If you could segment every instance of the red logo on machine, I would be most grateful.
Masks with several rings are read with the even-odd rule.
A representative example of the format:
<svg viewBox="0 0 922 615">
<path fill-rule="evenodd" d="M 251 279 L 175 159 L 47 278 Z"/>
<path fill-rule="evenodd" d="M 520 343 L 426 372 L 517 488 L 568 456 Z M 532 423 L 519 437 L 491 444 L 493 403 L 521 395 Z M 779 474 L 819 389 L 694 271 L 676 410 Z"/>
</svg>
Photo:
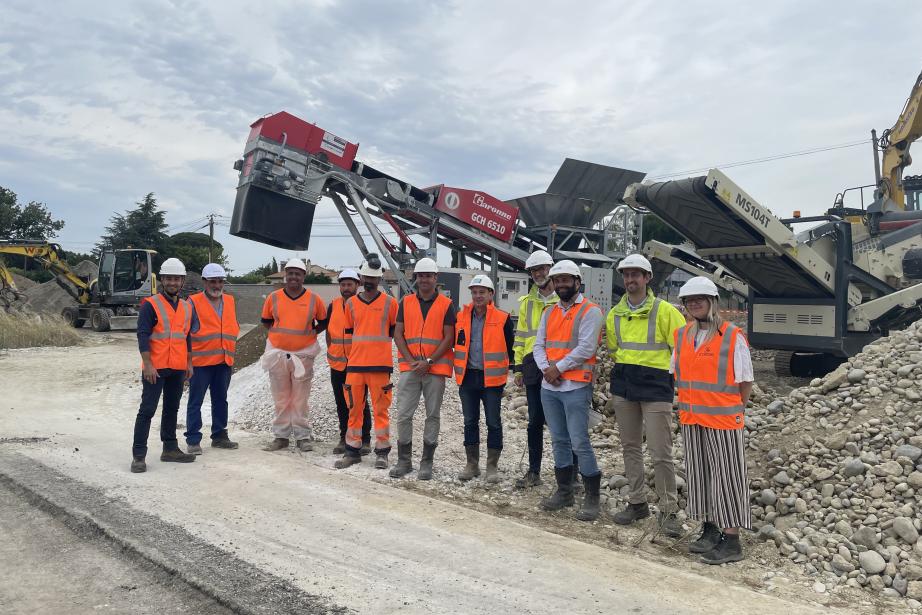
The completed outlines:
<svg viewBox="0 0 922 615">
<path fill-rule="evenodd" d="M 518 207 L 510 205 L 484 192 L 442 186 L 426 189 L 430 191 L 438 189 L 438 197 L 435 205 L 435 209 L 444 213 L 504 241 L 511 240 L 518 218 Z"/>
</svg>

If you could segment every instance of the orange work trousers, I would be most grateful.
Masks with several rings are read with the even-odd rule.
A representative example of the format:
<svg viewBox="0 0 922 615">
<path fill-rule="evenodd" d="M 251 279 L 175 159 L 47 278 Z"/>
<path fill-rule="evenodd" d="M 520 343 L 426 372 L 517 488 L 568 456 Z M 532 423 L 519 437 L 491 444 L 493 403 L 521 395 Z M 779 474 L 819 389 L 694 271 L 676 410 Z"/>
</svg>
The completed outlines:
<svg viewBox="0 0 922 615">
<path fill-rule="evenodd" d="M 348 423 L 345 440 L 347 448 L 356 454 L 361 450 L 362 438 L 363 415 L 366 396 L 366 391 L 372 406 L 376 453 L 388 453 L 391 448 L 389 433 L 389 409 L 393 394 L 393 385 L 390 379 L 390 374 L 385 372 L 347 372 L 344 393 L 349 409 Z"/>
</svg>

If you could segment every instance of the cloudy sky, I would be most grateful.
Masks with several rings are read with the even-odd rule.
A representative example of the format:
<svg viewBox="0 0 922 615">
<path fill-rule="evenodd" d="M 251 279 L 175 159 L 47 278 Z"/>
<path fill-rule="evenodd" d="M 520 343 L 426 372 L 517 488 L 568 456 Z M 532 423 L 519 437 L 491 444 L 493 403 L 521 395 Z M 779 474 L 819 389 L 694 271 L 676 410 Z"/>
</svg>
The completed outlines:
<svg viewBox="0 0 922 615">
<path fill-rule="evenodd" d="M 870 129 L 891 127 L 922 65 L 918 42 L 922 24 L 922 5 L 915 1 L 821 3 L 798 1 L 519 2 L 469 1 L 338 2 L 334 0 L 253 2 L 122 1 L 98 2 L 6 0 L 0 38 L 0 185 L 17 191 L 21 201 L 40 200 L 67 223 L 59 239 L 66 249 L 89 251 L 111 216 L 154 191 L 173 231 L 190 230 L 208 213 L 231 216 L 237 177 L 231 165 L 241 154 L 249 124 L 263 115 L 284 109 L 361 145 L 357 158 L 417 185 L 444 184 L 483 189 L 503 199 L 542 192 L 565 156 L 633 169 L 656 176 L 868 139 Z M 822 212 L 841 189 L 874 181 L 869 143 L 811 155 L 727 169 L 729 176 L 777 214 Z M 330 202 L 321 202 L 308 259 L 331 266 L 355 264 L 359 257 Z M 236 272 L 244 272 L 285 251 L 230 236 L 225 226 L 216 229 Z"/>
</svg>

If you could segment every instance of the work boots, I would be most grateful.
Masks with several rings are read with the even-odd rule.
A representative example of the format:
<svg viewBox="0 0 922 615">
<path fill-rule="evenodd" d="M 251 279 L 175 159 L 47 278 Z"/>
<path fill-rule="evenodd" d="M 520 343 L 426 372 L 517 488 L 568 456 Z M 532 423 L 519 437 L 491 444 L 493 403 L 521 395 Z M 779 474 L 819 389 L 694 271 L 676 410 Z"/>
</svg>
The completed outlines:
<svg viewBox="0 0 922 615">
<path fill-rule="evenodd" d="M 264 446 L 262 450 L 271 452 L 286 449 L 289 447 L 289 440 L 286 438 L 275 438 L 265 446 Z"/>
<path fill-rule="evenodd" d="M 501 478 L 498 473 L 498 463 L 502 449 L 488 449 L 488 451 L 485 482 L 494 484 L 500 482 Z"/>
<path fill-rule="evenodd" d="M 134 457 L 129 470 L 133 473 L 141 473 L 146 472 L 146 463 L 144 457 Z"/>
<path fill-rule="evenodd" d="M 347 449 L 343 457 L 339 460 L 335 462 L 334 467 L 337 469 L 344 469 L 349 467 L 352 465 L 361 463 L 361 456 L 356 452 Z"/>
<path fill-rule="evenodd" d="M 649 505 L 645 502 L 634 504 L 629 503 L 626 508 L 612 515 L 613 521 L 620 525 L 629 525 L 638 520 L 644 519 L 650 516 Z"/>
<path fill-rule="evenodd" d="M 741 561 L 744 557 L 740 542 L 739 535 L 732 535 L 723 533 L 719 542 L 715 548 L 708 552 L 702 555 L 702 561 L 707 564 L 716 565 Z"/>
<path fill-rule="evenodd" d="M 345 453 L 346 447 L 345 441 L 344 437 L 340 437 L 339 444 L 332 450 L 333 455 L 334 454 L 340 455 Z"/>
<path fill-rule="evenodd" d="M 517 479 L 514 486 L 518 489 L 526 489 L 535 486 L 541 485 L 542 481 L 538 472 L 535 472 L 529 469 L 522 478 Z"/>
<path fill-rule="evenodd" d="M 418 480 L 431 480 L 432 476 L 433 462 L 434 452 L 436 448 L 437 444 L 424 442 L 423 450 L 420 462 L 419 470 L 417 476 Z"/>
<path fill-rule="evenodd" d="M 466 465 L 458 477 L 460 481 L 468 481 L 480 475 L 479 462 L 479 453 L 480 451 L 479 444 L 465 445 L 466 461 Z"/>
<path fill-rule="evenodd" d="M 203 450 L 199 444 L 187 444 L 187 453 L 189 454 L 198 456 L 203 454 Z"/>
<path fill-rule="evenodd" d="M 572 474 L 574 470 L 573 465 L 561 468 L 555 468 L 555 477 L 557 484 L 557 490 L 549 497 L 542 500 L 541 507 L 547 511 L 556 511 L 574 505 L 573 484 Z"/>
<path fill-rule="evenodd" d="M 699 537 L 689 545 L 689 552 L 702 554 L 707 553 L 714 549 L 720 543 L 721 537 L 721 531 L 716 525 L 706 520 L 702 525 L 701 529 L 701 533 Z"/>
<path fill-rule="evenodd" d="M 374 466 L 377 469 L 388 469 L 388 458 L 389 450 L 386 451 L 376 451 L 376 458 Z"/>
<path fill-rule="evenodd" d="M 212 439 L 211 444 L 211 448 L 232 449 L 237 449 L 239 446 L 239 444 L 230 440 L 227 436 Z"/>
<path fill-rule="evenodd" d="M 681 522 L 675 513 L 670 513 L 665 515 L 662 513 L 658 513 L 658 521 L 660 530 L 666 537 L 679 538 L 683 536 L 685 532 Z"/>
<path fill-rule="evenodd" d="M 594 521 L 599 517 L 600 511 L 600 491 L 601 473 L 590 477 L 582 476 L 585 492 L 583 504 L 575 517 L 582 521 Z"/>
<path fill-rule="evenodd" d="M 168 449 L 163 451 L 159 459 L 163 462 L 170 462 L 187 463 L 194 462 L 196 457 L 194 455 L 186 453 L 177 448 L 175 449 Z"/>
<path fill-rule="evenodd" d="M 393 478 L 399 478 L 409 473 L 413 470 L 412 463 L 412 442 L 402 443 L 398 441 L 397 447 L 398 447 L 397 463 L 390 471 L 389 475 Z"/>
<path fill-rule="evenodd" d="M 299 451 L 304 452 L 309 452 L 313 450 L 313 446 L 309 439 L 301 439 L 296 441 L 296 447 Z"/>
<path fill-rule="evenodd" d="M 360 454 L 361 456 L 365 456 L 371 453 L 372 452 L 372 448 L 371 447 L 370 442 L 363 442 L 360 450 Z"/>
</svg>

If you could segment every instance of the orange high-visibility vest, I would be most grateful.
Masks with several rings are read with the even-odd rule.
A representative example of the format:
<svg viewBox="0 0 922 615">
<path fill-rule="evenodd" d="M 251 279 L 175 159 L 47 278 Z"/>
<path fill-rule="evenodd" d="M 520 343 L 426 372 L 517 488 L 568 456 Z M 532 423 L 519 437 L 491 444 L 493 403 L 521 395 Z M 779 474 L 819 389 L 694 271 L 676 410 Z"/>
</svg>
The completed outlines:
<svg viewBox="0 0 922 615">
<path fill-rule="evenodd" d="M 695 350 L 691 327 L 686 325 L 675 331 L 675 376 L 678 399 L 679 418 L 682 424 L 695 424 L 714 429 L 732 430 L 744 428 L 743 412 L 745 408 L 740 393 L 739 384 L 735 382 L 734 357 L 737 336 L 742 334 L 739 328 L 729 323 L 724 323 L 716 335 Z"/>
<path fill-rule="evenodd" d="M 492 303 L 488 303 L 484 320 L 482 345 L 483 351 L 484 387 L 504 386 L 507 382 L 510 361 L 503 330 L 509 314 L 495 307 Z M 469 350 L 471 343 L 471 336 L 473 312 L 473 304 L 467 304 L 458 316 L 456 327 L 456 341 L 454 355 L 454 370 L 456 382 L 462 384 L 467 368 Z"/>
<path fill-rule="evenodd" d="M 579 303 L 575 303 L 565 312 L 558 304 L 548 309 L 546 313 L 545 334 L 545 348 L 547 359 L 556 364 L 577 347 L 579 340 L 579 329 L 586 312 L 590 309 L 599 307 L 585 299 Z M 593 369 L 598 360 L 594 352 L 583 364 L 560 374 L 563 379 L 581 382 L 593 382 Z"/>
<path fill-rule="evenodd" d="M 452 306 L 451 300 L 442 294 L 438 293 L 424 320 L 418 297 L 415 293 L 403 297 L 404 336 L 412 357 L 404 357 L 398 349 L 398 364 L 401 372 L 411 370 L 411 362 L 419 358 L 433 357 L 433 362 L 428 372 L 432 374 L 449 377 L 452 372 L 452 348 L 450 347 L 442 356 L 435 358 L 433 354 L 442 340 L 444 329 L 444 321 L 446 313 Z"/>
<path fill-rule="evenodd" d="M 192 363 L 194 367 L 226 364 L 232 367 L 234 360 L 237 336 L 239 332 L 239 326 L 237 322 L 234 297 L 224 293 L 222 313 L 220 318 L 204 292 L 193 294 L 189 299 L 195 308 L 200 327 L 196 333 L 191 334 L 191 349 Z"/>
<path fill-rule="evenodd" d="M 186 300 L 179 299 L 175 310 L 170 303 L 159 293 L 142 300 L 150 303 L 153 307 L 157 316 L 157 321 L 154 326 L 150 338 L 150 352 L 151 362 L 156 370 L 165 369 L 186 370 L 188 366 L 188 358 L 187 339 L 191 326 L 192 309 Z"/>
<path fill-rule="evenodd" d="M 394 298 L 380 291 L 378 296 L 368 304 L 362 301 L 358 295 L 349 298 L 345 305 L 346 328 L 351 331 L 352 341 L 347 368 L 347 372 L 391 372 L 393 368 L 392 341 L 392 329 L 396 323 L 398 304 Z"/>
<path fill-rule="evenodd" d="M 331 303 L 329 310 L 329 318 L 327 328 L 329 339 L 327 354 L 327 359 L 331 369 L 339 371 L 346 371 L 347 364 L 352 341 L 352 334 L 346 332 L 345 315 L 344 305 L 346 301 L 341 297 L 337 297 Z"/>
<path fill-rule="evenodd" d="M 284 289 L 278 289 L 269 295 L 264 304 L 262 318 L 274 320 L 269 329 L 268 338 L 273 347 L 279 349 L 293 351 L 305 349 L 316 342 L 315 320 L 323 320 L 326 316 L 326 306 L 318 296 L 307 289 L 298 299 L 292 299 L 284 293 Z"/>
</svg>

